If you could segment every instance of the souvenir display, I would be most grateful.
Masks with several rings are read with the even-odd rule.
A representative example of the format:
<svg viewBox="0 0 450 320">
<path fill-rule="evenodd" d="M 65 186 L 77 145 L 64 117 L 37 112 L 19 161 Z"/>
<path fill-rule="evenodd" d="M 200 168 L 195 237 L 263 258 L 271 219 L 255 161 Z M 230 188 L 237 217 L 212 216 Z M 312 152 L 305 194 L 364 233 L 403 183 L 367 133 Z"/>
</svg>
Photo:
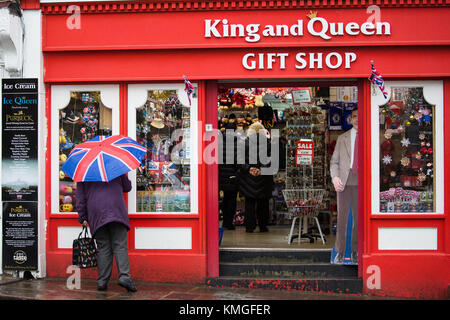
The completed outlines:
<svg viewBox="0 0 450 320">
<path fill-rule="evenodd" d="M 219 124 L 219 129 L 223 134 L 226 129 L 236 129 L 245 131 L 253 122 L 259 121 L 258 116 L 258 108 L 255 104 L 259 101 L 262 101 L 262 95 L 257 95 L 258 91 L 253 89 L 220 89 L 219 93 L 218 102 Z"/>
<path fill-rule="evenodd" d="M 380 143 L 380 212 L 434 212 L 433 194 L 434 180 L 433 129 L 433 113 L 434 107 L 425 101 L 422 88 L 392 88 L 392 99 L 380 108 Z"/>
<path fill-rule="evenodd" d="M 100 92 L 96 91 L 92 92 L 71 92 L 71 97 L 68 105 L 59 110 L 59 168 L 61 168 L 73 148 L 77 145 L 98 135 L 111 135 L 112 116 L 111 110 L 104 106 L 100 99 Z M 73 212 L 76 205 L 75 193 L 76 185 L 65 173 L 59 170 L 59 193 L 60 203 L 59 211 L 64 213 L 69 212 Z"/>
<path fill-rule="evenodd" d="M 325 123 L 325 113 L 320 107 L 313 105 L 303 104 L 300 106 L 295 106 L 285 109 L 284 113 L 286 120 L 286 125 L 281 134 L 286 137 L 287 142 L 286 151 L 287 149 L 286 162 L 286 188 L 291 189 L 307 187 L 316 188 L 323 188 L 326 183 L 326 171 L 325 134 L 326 130 Z M 298 166 L 295 159 L 296 155 L 296 142 L 302 139 L 310 139 L 314 141 L 313 162 L 311 166 Z"/>
<path fill-rule="evenodd" d="M 183 212 L 190 212 L 190 140 L 189 136 L 190 124 L 190 110 L 188 106 L 183 106 L 179 100 L 175 90 L 150 90 L 147 101 L 141 108 L 136 109 L 136 133 L 137 141 L 148 149 L 147 153 L 143 161 L 143 166 L 138 169 L 136 177 L 137 192 L 136 193 L 136 212 L 166 213 Z"/>
</svg>

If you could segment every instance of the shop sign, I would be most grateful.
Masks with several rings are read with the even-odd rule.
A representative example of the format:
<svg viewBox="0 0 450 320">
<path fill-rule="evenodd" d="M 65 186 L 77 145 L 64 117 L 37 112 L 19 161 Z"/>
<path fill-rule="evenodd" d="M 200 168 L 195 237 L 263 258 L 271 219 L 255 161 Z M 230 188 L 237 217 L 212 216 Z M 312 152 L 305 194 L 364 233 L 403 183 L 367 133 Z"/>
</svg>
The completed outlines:
<svg viewBox="0 0 450 320">
<path fill-rule="evenodd" d="M 312 165 L 313 161 L 313 159 L 314 143 L 312 139 L 302 139 L 299 141 L 297 141 L 296 154 L 296 165 Z"/>
<path fill-rule="evenodd" d="M 309 88 L 304 88 L 306 89 L 294 90 L 292 92 L 292 96 L 293 104 L 297 105 L 301 103 L 310 103 L 311 101 L 311 92 Z"/>
<path fill-rule="evenodd" d="M 302 20 L 298 20 L 293 24 L 280 24 L 274 25 L 268 24 L 263 27 L 259 24 L 239 24 L 229 23 L 228 19 L 205 19 L 205 30 L 204 34 L 205 38 L 234 38 L 238 37 L 243 38 L 246 42 L 253 43 L 259 42 L 263 38 L 270 38 L 301 37 L 306 33 L 312 36 L 321 38 L 325 40 L 329 40 L 333 38 L 347 35 L 352 36 L 356 36 L 360 34 L 367 36 L 379 36 L 391 34 L 391 27 L 389 22 L 364 22 L 360 24 L 356 22 L 329 22 L 326 18 L 316 16 L 310 19 L 306 25 Z"/>
<path fill-rule="evenodd" d="M 347 36 L 354 37 L 360 35 L 367 37 L 391 35 L 391 27 L 389 22 L 372 22 L 366 21 L 362 23 L 354 22 L 329 22 L 326 18 L 316 16 L 316 13 L 307 16 L 311 19 L 305 24 L 303 20 L 299 19 L 293 24 L 268 24 L 264 26 L 260 24 L 249 24 L 231 23 L 226 19 L 204 19 L 204 38 L 244 38 L 245 42 L 254 43 L 258 42 L 263 38 L 287 38 L 292 37 L 300 39 L 306 34 L 311 37 L 316 37 L 325 40 Z M 357 58 L 356 52 L 344 52 L 346 53 L 332 52 L 327 53 L 321 52 L 299 52 L 295 54 L 295 61 L 293 65 L 297 70 L 310 69 L 321 69 L 325 67 L 331 70 L 341 68 L 350 69 L 352 64 Z M 286 62 L 291 60 L 289 53 L 283 52 L 252 52 L 244 55 L 242 59 L 242 66 L 248 70 L 271 70 L 275 67 L 281 70 L 291 67 Z"/>
<path fill-rule="evenodd" d="M 37 270 L 37 202 L 14 202 L 3 202 L 3 248 L 2 252 L 3 270 L 17 270 L 21 271 L 32 270 Z"/>
</svg>

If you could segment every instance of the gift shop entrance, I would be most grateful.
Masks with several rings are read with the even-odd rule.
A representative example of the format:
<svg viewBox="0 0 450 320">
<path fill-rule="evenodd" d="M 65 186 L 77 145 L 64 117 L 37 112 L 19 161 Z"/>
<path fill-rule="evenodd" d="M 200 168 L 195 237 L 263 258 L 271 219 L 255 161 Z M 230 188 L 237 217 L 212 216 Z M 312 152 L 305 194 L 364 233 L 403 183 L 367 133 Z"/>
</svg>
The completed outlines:
<svg viewBox="0 0 450 320">
<path fill-rule="evenodd" d="M 350 219 L 338 219 L 338 199 L 332 176 L 343 164 L 339 161 L 354 160 L 350 155 L 355 154 L 354 145 L 357 125 L 358 89 L 356 82 L 347 81 L 343 84 L 321 82 L 313 83 L 257 83 L 250 86 L 238 84 L 218 84 L 218 127 L 222 144 L 219 157 L 219 205 L 220 249 L 224 251 L 244 248 L 286 251 L 310 250 L 311 255 L 320 250 L 330 262 L 332 249 L 335 244 L 338 222 L 348 224 L 349 233 L 355 232 L 353 252 L 357 253 L 357 194 L 344 199 L 342 205 L 350 214 Z M 338 137 L 346 133 L 349 140 L 339 146 L 347 152 L 345 160 L 335 149 Z M 348 185 L 357 186 L 357 173 L 345 178 Z M 351 172 L 353 161 L 348 161 L 346 170 Z M 356 219 L 352 219 L 353 210 Z"/>
</svg>

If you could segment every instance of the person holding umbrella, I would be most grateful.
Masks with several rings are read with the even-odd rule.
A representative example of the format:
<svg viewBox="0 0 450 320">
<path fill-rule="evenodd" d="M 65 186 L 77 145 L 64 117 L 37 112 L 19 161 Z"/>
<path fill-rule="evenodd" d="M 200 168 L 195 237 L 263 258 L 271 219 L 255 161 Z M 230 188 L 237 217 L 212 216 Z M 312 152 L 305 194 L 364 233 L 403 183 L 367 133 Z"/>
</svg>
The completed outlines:
<svg viewBox="0 0 450 320">
<path fill-rule="evenodd" d="M 85 226 L 89 226 L 91 233 L 97 244 L 97 264 L 98 268 L 97 289 L 102 292 L 106 290 L 112 272 L 113 256 L 115 257 L 119 276 L 118 284 L 131 292 L 137 291 L 130 277 L 127 238 L 127 233 L 130 229 L 129 218 L 123 194 L 129 192 L 132 188 L 131 183 L 125 173 L 139 167 L 146 153 L 147 149 L 132 139 L 124 136 L 117 135 L 110 137 L 98 136 L 75 147 L 72 151 L 61 169 L 77 183 L 76 196 L 76 208 L 78 212 L 78 221 Z"/>
</svg>

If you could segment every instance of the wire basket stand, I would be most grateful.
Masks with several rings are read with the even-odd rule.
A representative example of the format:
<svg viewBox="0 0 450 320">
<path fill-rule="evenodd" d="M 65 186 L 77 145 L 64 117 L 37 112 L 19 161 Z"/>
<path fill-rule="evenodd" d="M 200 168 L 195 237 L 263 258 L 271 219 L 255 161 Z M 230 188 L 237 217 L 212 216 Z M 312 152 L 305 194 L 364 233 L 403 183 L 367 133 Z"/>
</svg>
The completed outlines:
<svg viewBox="0 0 450 320">
<path fill-rule="evenodd" d="M 318 219 L 319 210 L 321 206 L 325 191 L 324 189 L 284 189 L 282 192 L 291 217 L 293 219 L 292 222 L 288 240 L 288 244 L 291 244 L 295 225 L 297 218 L 299 221 L 299 227 L 298 242 L 300 245 L 301 241 L 302 223 L 303 217 L 312 218 L 316 221 L 323 245 L 325 242 Z"/>
</svg>

